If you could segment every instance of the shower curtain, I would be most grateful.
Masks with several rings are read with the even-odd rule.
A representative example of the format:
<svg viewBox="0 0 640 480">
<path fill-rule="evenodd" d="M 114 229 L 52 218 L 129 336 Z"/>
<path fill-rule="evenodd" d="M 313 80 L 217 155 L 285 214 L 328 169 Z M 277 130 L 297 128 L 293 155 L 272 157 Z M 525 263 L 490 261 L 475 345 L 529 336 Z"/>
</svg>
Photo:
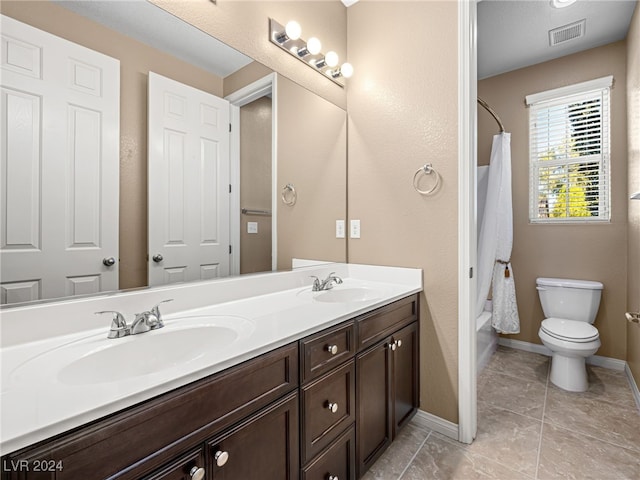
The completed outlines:
<svg viewBox="0 0 640 480">
<path fill-rule="evenodd" d="M 498 332 L 510 334 L 519 333 L 520 325 L 517 307 L 513 269 L 510 262 L 513 239 L 513 224 L 511 178 L 511 162 L 510 133 L 501 133 L 493 137 L 487 193 L 483 218 L 478 220 L 481 222 L 478 244 L 478 269 L 476 317 L 482 313 L 491 286 L 493 304 L 492 325 Z"/>
</svg>

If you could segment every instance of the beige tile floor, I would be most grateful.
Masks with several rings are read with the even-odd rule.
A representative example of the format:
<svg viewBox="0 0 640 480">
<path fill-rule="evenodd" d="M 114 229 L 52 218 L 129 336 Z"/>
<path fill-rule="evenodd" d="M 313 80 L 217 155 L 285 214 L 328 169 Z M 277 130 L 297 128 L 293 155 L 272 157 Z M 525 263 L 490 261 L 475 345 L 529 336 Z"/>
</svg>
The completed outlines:
<svg viewBox="0 0 640 480">
<path fill-rule="evenodd" d="M 428 429 L 415 419 L 403 431 L 392 445 L 364 476 L 364 480 L 489 479 L 512 480 L 521 479 L 640 480 L 640 415 L 624 372 L 589 366 L 590 389 L 583 393 L 566 392 L 554 386 L 549 380 L 549 357 L 507 348 L 500 347 L 478 379 L 478 434 L 472 445 L 464 445 Z"/>
</svg>

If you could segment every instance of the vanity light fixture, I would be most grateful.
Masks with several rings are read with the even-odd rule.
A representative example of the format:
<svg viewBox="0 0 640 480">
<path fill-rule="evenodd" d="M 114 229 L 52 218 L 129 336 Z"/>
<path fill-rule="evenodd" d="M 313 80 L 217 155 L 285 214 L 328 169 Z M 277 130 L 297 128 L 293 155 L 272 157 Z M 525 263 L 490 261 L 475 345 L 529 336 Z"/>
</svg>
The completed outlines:
<svg viewBox="0 0 640 480">
<path fill-rule="evenodd" d="M 325 54 L 321 53 L 322 45 L 321 41 L 315 37 L 311 37 L 306 43 L 301 37 L 301 28 L 298 22 L 294 21 L 290 21 L 284 26 L 273 19 L 269 19 L 270 31 L 270 41 L 299 60 L 303 62 L 308 66 L 321 73 L 334 82 L 343 87 L 344 87 L 344 79 L 353 76 L 353 66 L 348 63 L 344 63 L 338 69 L 339 61 L 338 53 L 330 51 Z"/>
</svg>

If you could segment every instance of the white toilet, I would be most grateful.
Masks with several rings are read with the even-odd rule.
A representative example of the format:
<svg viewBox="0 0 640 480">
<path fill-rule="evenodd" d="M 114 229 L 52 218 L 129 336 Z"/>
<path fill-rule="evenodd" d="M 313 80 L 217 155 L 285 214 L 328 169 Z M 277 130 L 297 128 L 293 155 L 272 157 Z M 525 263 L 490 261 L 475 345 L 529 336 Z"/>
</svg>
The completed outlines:
<svg viewBox="0 0 640 480">
<path fill-rule="evenodd" d="M 557 386 L 568 391 L 581 392 L 587 390 L 588 384 L 585 360 L 596 352 L 601 345 L 598 331 L 593 325 L 600 303 L 603 284 L 599 282 L 567 279 L 547 278 L 538 278 L 536 284 L 545 317 L 540 327 L 539 336 L 544 345 L 552 351 L 552 359 L 550 380 Z"/>
</svg>

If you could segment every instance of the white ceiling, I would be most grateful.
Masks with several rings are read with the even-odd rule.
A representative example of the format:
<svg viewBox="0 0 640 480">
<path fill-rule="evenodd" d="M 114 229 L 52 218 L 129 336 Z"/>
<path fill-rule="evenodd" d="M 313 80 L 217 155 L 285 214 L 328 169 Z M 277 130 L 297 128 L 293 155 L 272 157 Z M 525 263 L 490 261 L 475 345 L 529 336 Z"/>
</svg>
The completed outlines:
<svg viewBox="0 0 640 480">
<path fill-rule="evenodd" d="M 253 60 L 209 35 L 145 0 L 53 0 L 55 3 L 148 45 L 195 65 L 223 78 L 252 62 Z"/>
<path fill-rule="evenodd" d="M 478 5 L 478 78 L 482 79 L 617 41 L 626 38 L 633 12 L 636 5 L 636 0 L 578 0 L 573 4 L 564 8 L 558 9 L 552 7 L 549 0 L 482 0 Z M 548 31 L 586 18 L 585 36 L 554 46 L 549 46 L 549 38 Z"/>
</svg>

